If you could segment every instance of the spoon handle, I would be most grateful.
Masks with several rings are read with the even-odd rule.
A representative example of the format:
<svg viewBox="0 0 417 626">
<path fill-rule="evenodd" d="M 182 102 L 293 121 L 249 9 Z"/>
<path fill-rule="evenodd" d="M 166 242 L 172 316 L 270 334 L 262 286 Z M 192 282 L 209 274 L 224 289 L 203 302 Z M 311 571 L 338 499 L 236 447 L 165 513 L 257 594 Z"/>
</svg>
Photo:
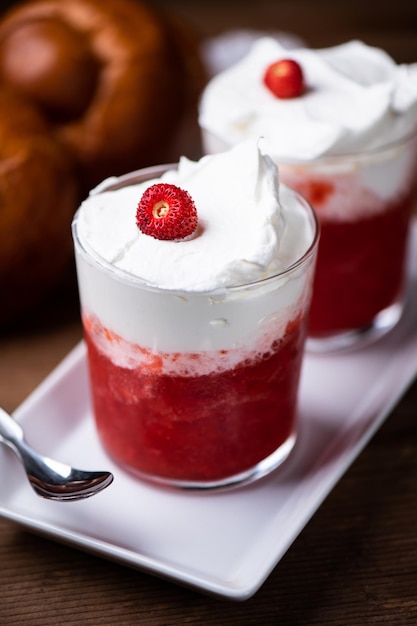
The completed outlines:
<svg viewBox="0 0 417 626">
<path fill-rule="evenodd" d="M 32 449 L 27 443 L 25 439 L 23 430 L 16 420 L 0 407 L 0 439 L 16 453 L 22 462 L 29 476 L 36 474 L 44 479 L 49 473 L 58 471 L 63 472 L 64 475 L 68 473 L 69 469 L 66 465 L 43 456 Z"/>
<path fill-rule="evenodd" d="M 12 444 L 16 443 L 16 445 L 23 440 L 23 431 L 21 427 L 16 420 L 15 420 L 7 413 L 0 407 L 0 436 L 5 442 L 5 443 L 9 442 Z"/>
<path fill-rule="evenodd" d="M 0 440 L 13 450 L 23 464 L 28 474 L 31 475 L 34 468 L 39 471 L 38 465 L 42 466 L 39 470 L 43 472 L 42 463 L 39 463 L 38 456 L 27 444 L 24 438 L 23 430 L 16 420 L 0 407 Z"/>
</svg>

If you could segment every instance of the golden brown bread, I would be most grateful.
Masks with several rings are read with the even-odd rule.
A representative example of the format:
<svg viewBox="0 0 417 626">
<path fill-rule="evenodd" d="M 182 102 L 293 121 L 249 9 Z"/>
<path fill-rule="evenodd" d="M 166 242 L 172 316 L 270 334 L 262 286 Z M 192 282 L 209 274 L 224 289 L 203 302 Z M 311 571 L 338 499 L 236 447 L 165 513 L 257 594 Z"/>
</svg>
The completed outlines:
<svg viewBox="0 0 417 626">
<path fill-rule="evenodd" d="M 185 107 L 186 75 L 183 60 L 170 30 L 159 16 L 138 0 L 30 0 L 12 9 L 0 22 L 0 81 L 16 90 L 38 107 L 55 128 L 56 135 L 71 148 L 80 164 L 87 189 L 109 175 L 118 174 L 146 165 L 161 162 Z"/>
<path fill-rule="evenodd" d="M 191 61 L 189 43 L 170 25 L 140 0 L 29 0 L 14 7 L 0 18 L 0 288 L 14 294 L 16 311 L 39 298 L 59 277 L 72 255 L 70 232 L 71 219 L 81 199 L 89 189 L 108 176 L 121 174 L 145 166 L 171 160 L 171 143 L 190 104 L 189 82 L 193 83 L 198 62 Z M 0 324 L 11 312 L 4 310 L 0 315 Z"/>
<path fill-rule="evenodd" d="M 9 319 L 30 304 L 37 302 L 52 286 L 56 285 L 69 262 L 72 242 L 69 227 L 79 193 L 77 180 L 74 174 L 72 158 L 64 147 L 51 137 L 45 122 L 35 109 L 9 91 L 0 89 L 0 287 L 2 295 L 2 305 L 0 309 L 0 321 Z"/>
</svg>

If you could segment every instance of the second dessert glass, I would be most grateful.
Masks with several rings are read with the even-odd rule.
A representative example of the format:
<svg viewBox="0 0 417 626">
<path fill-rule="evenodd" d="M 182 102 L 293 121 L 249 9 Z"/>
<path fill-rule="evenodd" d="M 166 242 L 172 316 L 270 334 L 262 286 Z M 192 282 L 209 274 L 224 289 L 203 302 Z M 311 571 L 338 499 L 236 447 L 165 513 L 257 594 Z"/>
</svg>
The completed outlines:
<svg viewBox="0 0 417 626">
<path fill-rule="evenodd" d="M 397 324 L 403 310 L 406 288 L 406 258 L 410 221 L 415 194 L 417 167 L 417 74 L 413 65 L 398 65 L 382 50 L 354 41 L 325 49 L 302 48 L 288 51 L 269 37 L 261 37 L 239 63 L 213 77 L 208 83 L 201 98 L 199 119 L 204 151 L 209 154 L 224 151 L 250 137 L 264 136 L 269 153 L 279 167 L 280 180 L 301 193 L 317 212 L 321 228 L 321 234 L 310 319 L 308 349 L 325 352 L 363 345 L 385 334 Z"/>
<path fill-rule="evenodd" d="M 315 210 L 320 224 L 320 240 L 310 313 L 308 349 L 314 352 L 331 352 L 371 342 L 385 334 L 396 325 L 402 314 L 406 297 L 406 259 L 411 221 L 417 188 L 417 131 L 399 140 L 377 149 L 345 154 L 329 155 L 307 161 L 278 159 L 280 180 L 303 196 Z M 212 133 L 202 128 L 203 143 L 206 153 L 212 154 L 231 148 Z"/>
</svg>

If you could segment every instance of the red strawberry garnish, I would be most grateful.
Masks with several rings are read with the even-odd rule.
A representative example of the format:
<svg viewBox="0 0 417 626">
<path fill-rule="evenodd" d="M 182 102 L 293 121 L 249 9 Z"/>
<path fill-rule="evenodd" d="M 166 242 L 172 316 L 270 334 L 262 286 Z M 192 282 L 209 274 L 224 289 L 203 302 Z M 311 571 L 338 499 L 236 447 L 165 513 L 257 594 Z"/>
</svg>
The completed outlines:
<svg viewBox="0 0 417 626">
<path fill-rule="evenodd" d="M 263 77 L 263 81 L 267 88 L 278 98 L 293 98 L 301 95 L 304 90 L 304 79 L 302 70 L 300 66 L 296 61 L 289 59 L 283 59 L 269 65 Z"/>
<path fill-rule="evenodd" d="M 172 184 L 158 183 L 146 189 L 138 205 L 136 216 L 136 222 L 139 229 L 145 234 L 161 240 L 177 240 L 186 238 L 194 232 L 197 226 L 197 213 L 194 202 L 188 192 Z"/>
</svg>

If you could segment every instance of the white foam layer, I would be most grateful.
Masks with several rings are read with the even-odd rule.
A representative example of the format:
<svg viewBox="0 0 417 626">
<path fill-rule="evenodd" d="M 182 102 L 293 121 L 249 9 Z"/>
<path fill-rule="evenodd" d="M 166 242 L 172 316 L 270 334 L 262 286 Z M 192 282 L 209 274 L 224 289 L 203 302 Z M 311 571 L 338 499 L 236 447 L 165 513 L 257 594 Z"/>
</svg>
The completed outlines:
<svg viewBox="0 0 417 626">
<path fill-rule="evenodd" d="M 117 363 L 129 367 L 140 364 L 142 358 L 149 358 L 138 350 L 138 346 L 156 353 L 210 353 L 227 350 L 231 353 L 211 356 L 211 365 L 218 361 L 217 367 L 232 366 L 252 353 L 267 352 L 273 343 L 282 336 L 288 323 L 302 313 L 309 302 L 312 277 L 311 260 L 306 262 L 306 267 L 298 267 L 282 277 L 275 277 L 247 288 L 237 288 L 204 294 L 200 293 L 189 294 L 151 289 L 100 266 L 89 256 L 79 250 L 76 258 L 81 304 L 85 316 L 92 318 L 97 318 L 103 328 L 118 336 L 117 340 L 110 339 L 107 333 L 103 332 L 100 341 L 101 348 Z M 131 343 L 131 348 L 126 350 L 126 342 Z"/>
<path fill-rule="evenodd" d="M 315 205 L 321 220 L 326 219 L 342 221 L 353 221 L 379 214 L 391 209 L 402 201 L 409 201 L 411 192 L 414 187 L 416 174 L 417 142 L 411 141 L 367 158 L 343 157 L 332 158 L 309 164 L 281 165 L 281 178 L 291 187 L 295 188 L 305 197 L 310 198 L 312 188 L 320 186 L 325 190 Z M 321 194 L 313 191 L 313 197 Z"/>
<path fill-rule="evenodd" d="M 108 331 L 97 318 L 84 314 L 84 322 L 92 340 L 100 352 L 106 355 L 115 365 L 128 369 L 140 368 L 153 373 L 189 377 L 216 374 L 232 369 L 242 363 L 249 364 L 266 358 L 279 349 L 287 324 L 291 322 L 297 323 L 298 316 L 302 316 L 307 303 L 306 296 L 285 310 L 281 310 L 278 315 L 276 310 L 267 318 L 252 319 L 245 317 L 231 316 L 229 308 L 229 319 L 221 318 L 209 320 L 208 327 L 194 322 L 194 328 L 188 324 L 187 334 L 181 336 L 181 346 L 178 342 L 178 335 L 163 338 L 160 333 L 150 346 L 148 336 L 137 337 L 135 341 L 128 341 L 121 336 Z M 204 342 L 196 342 L 196 334 L 205 333 Z M 163 322 L 170 322 L 171 331 L 175 321 L 171 319 Z M 216 334 L 210 326 L 216 326 Z M 237 342 L 231 341 L 232 337 L 237 338 Z M 194 329 L 194 340 L 190 343 Z"/>
</svg>

